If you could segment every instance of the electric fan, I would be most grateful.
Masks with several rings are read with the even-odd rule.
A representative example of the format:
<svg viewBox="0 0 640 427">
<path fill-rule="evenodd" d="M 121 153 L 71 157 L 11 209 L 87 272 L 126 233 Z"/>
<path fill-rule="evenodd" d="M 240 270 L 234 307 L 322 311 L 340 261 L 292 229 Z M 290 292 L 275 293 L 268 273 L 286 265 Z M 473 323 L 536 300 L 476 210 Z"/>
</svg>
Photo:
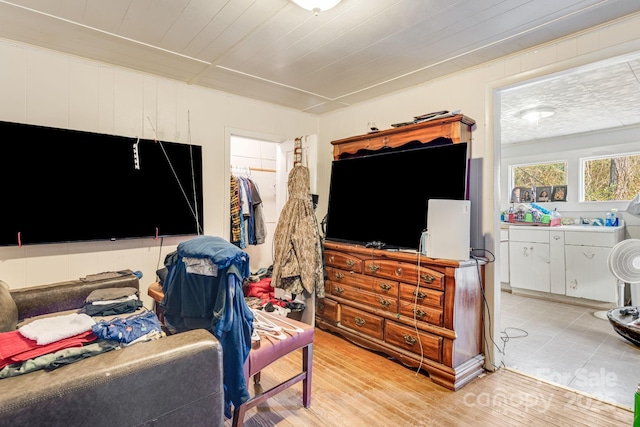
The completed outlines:
<svg viewBox="0 0 640 427">
<path fill-rule="evenodd" d="M 624 283 L 629 283 L 631 287 L 632 305 L 640 305 L 636 293 L 636 286 L 640 285 L 640 239 L 628 239 L 620 242 L 614 246 L 608 257 L 608 265 L 611 272 L 618 280 Z M 624 306 L 624 298 L 618 298 L 622 303 Z"/>
<path fill-rule="evenodd" d="M 637 306 L 640 305 L 640 239 L 628 239 L 620 242 L 614 246 L 608 257 L 608 265 L 611 272 L 622 284 L 629 283 L 631 292 L 631 305 L 636 307 L 624 307 L 624 286 L 619 287 L 621 294 L 618 299 L 621 307 L 607 311 L 607 317 L 617 333 L 637 345 L 640 345 L 640 320 Z"/>
</svg>

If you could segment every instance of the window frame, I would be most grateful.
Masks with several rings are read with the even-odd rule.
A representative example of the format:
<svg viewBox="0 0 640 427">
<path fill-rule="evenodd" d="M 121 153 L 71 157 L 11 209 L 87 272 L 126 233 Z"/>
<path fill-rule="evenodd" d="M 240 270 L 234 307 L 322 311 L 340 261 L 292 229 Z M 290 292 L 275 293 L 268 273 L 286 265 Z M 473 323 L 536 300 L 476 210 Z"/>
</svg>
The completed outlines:
<svg viewBox="0 0 640 427">
<path fill-rule="evenodd" d="M 510 164 L 508 165 L 509 177 L 508 195 L 511 195 L 515 187 L 515 168 L 532 166 L 553 164 L 562 163 L 565 165 L 565 184 L 557 184 L 560 185 L 565 185 L 568 187 L 570 186 L 569 182 L 570 172 L 569 170 L 570 166 L 570 162 L 565 159 L 561 160 L 530 162 L 526 163 Z M 551 184 L 542 184 L 538 187 L 548 186 Z"/>
<path fill-rule="evenodd" d="M 600 155 L 586 156 L 582 156 L 578 158 L 580 171 L 578 183 L 579 183 L 579 193 L 578 202 L 588 204 L 600 204 L 605 203 L 609 204 L 614 203 L 628 203 L 633 199 L 625 200 L 591 200 L 589 201 L 585 200 L 586 187 L 585 182 L 585 163 L 588 161 L 595 160 L 610 159 L 622 157 L 640 156 L 640 151 L 630 151 L 632 152 L 616 153 L 609 153 Z"/>
</svg>

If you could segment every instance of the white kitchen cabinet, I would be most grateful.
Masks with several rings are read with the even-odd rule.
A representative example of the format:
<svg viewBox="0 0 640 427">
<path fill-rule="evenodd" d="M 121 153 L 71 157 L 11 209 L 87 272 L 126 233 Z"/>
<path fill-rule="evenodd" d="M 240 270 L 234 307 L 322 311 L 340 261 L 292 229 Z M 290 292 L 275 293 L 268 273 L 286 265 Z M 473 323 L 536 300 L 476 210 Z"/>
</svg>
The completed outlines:
<svg viewBox="0 0 640 427">
<path fill-rule="evenodd" d="M 608 268 L 608 257 L 613 247 L 624 238 L 624 229 L 620 227 L 605 227 L 606 232 L 596 232 L 592 230 L 574 231 L 565 231 L 566 286 L 566 295 L 570 296 L 615 303 L 617 299 L 617 281 Z"/>
<path fill-rule="evenodd" d="M 513 227 L 509 230 L 510 287 L 515 288 L 519 288 L 537 291 L 550 292 L 550 262 L 549 233 L 546 229 L 536 230 Z"/>
<path fill-rule="evenodd" d="M 553 294 L 565 295 L 565 290 L 565 236 L 563 232 L 554 228 L 548 229 L 549 237 L 549 270 L 550 292 Z"/>
<path fill-rule="evenodd" d="M 501 228 L 500 233 L 500 275 L 501 283 L 509 284 L 510 280 L 509 273 L 509 228 Z"/>
<path fill-rule="evenodd" d="M 509 272 L 511 288 L 529 290 L 605 302 L 617 302 L 617 281 L 610 272 L 608 266 L 608 255 L 615 244 L 624 239 L 624 227 L 563 226 L 557 227 L 527 226 L 512 226 L 509 230 Z"/>
</svg>

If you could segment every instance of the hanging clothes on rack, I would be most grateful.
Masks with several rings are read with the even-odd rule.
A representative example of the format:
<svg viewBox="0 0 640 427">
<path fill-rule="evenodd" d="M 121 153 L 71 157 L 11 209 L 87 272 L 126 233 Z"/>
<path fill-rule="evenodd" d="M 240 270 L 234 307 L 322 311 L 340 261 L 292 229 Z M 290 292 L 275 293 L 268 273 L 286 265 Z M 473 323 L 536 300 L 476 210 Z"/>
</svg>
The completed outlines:
<svg viewBox="0 0 640 427">
<path fill-rule="evenodd" d="M 251 197 L 253 208 L 253 216 L 254 220 L 253 231 L 253 240 L 255 245 L 264 244 L 266 239 L 267 234 L 264 216 L 262 208 L 263 207 L 263 203 L 257 183 L 253 180 L 251 185 L 252 191 Z"/>
<path fill-rule="evenodd" d="M 272 278 L 272 286 L 280 288 L 295 295 L 302 295 L 304 290 L 311 295 L 315 290 L 317 298 L 323 298 L 325 292 L 321 240 L 310 191 L 309 168 L 297 164 L 290 172 L 288 178 L 288 189 L 289 197 L 282 209 L 274 234 L 274 260 Z"/>
<path fill-rule="evenodd" d="M 230 210 L 231 232 L 230 241 L 237 246 L 240 246 L 241 238 L 241 221 L 240 217 L 241 213 L 240 207 L 239 186 L 237 178 L 232 174 L 230 177 Z"/>
<path fill-rule="evenodd" d="M 230 205 L 231 213 L 231 232 L 230 241 L 237 246 L 243 249 L 248 245 L 256 245 L 265 243 L 266 233 L 266 228 L 262 208 L 263 203 L 256 182 L 246 175 L 234 175 L 232 172 L 231 179 L 231 201 Z M 246 168 L 247 172 L 251 169 Z"/>
</svg>

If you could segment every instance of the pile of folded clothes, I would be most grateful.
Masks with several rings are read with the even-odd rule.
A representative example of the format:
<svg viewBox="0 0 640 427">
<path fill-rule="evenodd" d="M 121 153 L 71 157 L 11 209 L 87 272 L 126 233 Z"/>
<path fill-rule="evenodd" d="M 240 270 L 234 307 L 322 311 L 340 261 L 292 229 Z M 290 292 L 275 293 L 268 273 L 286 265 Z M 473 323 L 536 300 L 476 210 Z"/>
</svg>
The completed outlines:
<svg viewBox="0 0 640 427">
<path fill-rule="evenodd" d="M 0 333 L 0 379 L 19 375 L 41 369 L 52 370 L 85 358 L 139 342 L 155 339 L 166 336 L 155 313 L 143 308 L 135 288 L 110 288 L 93 291 L 86 299 L 83 308 L 74 312 L 66 312 L 55 315 L 47 315 L 25 320 L 16 330 Z M 129 313 L 129 317 L 120 317 L 116 315 Z"/>
</svg>

